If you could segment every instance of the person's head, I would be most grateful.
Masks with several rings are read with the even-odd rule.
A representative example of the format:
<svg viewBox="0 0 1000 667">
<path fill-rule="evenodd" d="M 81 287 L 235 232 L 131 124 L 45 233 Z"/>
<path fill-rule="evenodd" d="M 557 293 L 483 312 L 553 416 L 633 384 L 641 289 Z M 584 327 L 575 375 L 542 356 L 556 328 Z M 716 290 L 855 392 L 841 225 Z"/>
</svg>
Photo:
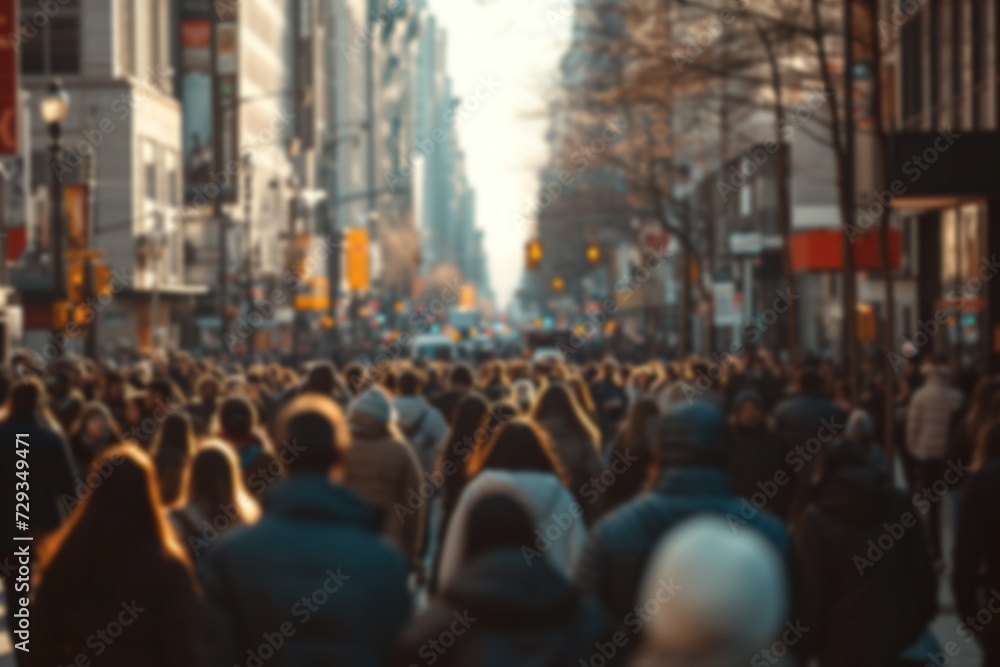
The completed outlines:
<svg viewBox="0 0 1000 667">
<path fill-rule="evenodd" d="M 824 379 L 820 372 L 815 368 L 811 367 L 805 367 L 799 371 L 797 379 L 797 385 L 800 393 L 804 395 L 821 395 L 825 392 L 826 384 Z"/>
<path fill-rule="evenodd" d="M 590 418 L 585 412 L 567 385 L 561 382 L 554 382 L 546 387 L 541 393 L 533 412 L 534 419 L 540 423 L 552 421 L 561 423 L 573 433 L 591 440 L 596 444 L 599 440 L 599 435 Z"/>
<path fill-rule="evenodd" d="M 340 470 L 347 450 L 351 442 L 350 437 L 343 414 L 339 406 L 327 397 L 316 394 L 303 394 L 290 401 L 277 416 L 277 441 L 296 445 L 297 455 L 285 463 L 285 471 L 290 477 L 302 474 L 326 474 Z"/>
<path fill-rule="evenodd" d="M 157 455 L 169 453 L 175 455 L 186 457 L 193 456 L 195 449 L 195 444 L 193 428 L 190 420 L 184 412 L 175 412 L 168 415 L 159 428 L 157 444 L 154 449 Z"/>
<path fill-rule="evenodd" d="M 327 396 L 332 396 L 333 390 L 336 383 L 336 370 L 331 362 L 324 360 L 315 362 L 309 369 L 304 384 L 304 391 L 311 392 Z"/>
<path fill-rule="evenodd" d="M 497 470 L 553 473 L 565 483 L 568 481 L 564 466 L 553 449 L 546 433 L 527 418 L 517 417 L 507 422 L 495 431 L 486 445 L 475 452 L 469 464 L 469 479 L 473 478 L 483 470 L 492 469 Z"/>
<path fill-rule="evenodd" d="M 662 471 L 681 466 L 695 466 L 725 468 L 728 464 L 729 435 L 723 413 L 712 404 L 697 401 L 690 403 L 677 403 L 668 409 L 653 426 L 655 444 L 653 448 L 654 459 Z"/>
<path fill-rule="evenodd" d="M 201 376 L 197 384 L 197 394 L 201 403 L 205 405 L 214 405 L 220 392 L 220 384 L 217 378 L 209 374 Z"/>
<path fill-rule="evenodd" d="M 101 574 L 100 569 L 114 574 L 121 566 L 120 560 L 146 547 L 153 547 L 166 555 L 186 560 L 166 522 L 155 471 L 149 457 L 135 445 L 117 445 L 103 451 L 95 460 L 93 466 L 95 470 L 110 469 L 112 473 L 104 476 L 101 484 L 96 485 L 63 525 L 42 548 L 40 570 L 47 584 L 65 590 Z"/>
<path fill-rule="evenodd" d="M 148 411 L 164 405 L 168 405 L 173 393 L 171 383 L 167 380 L 163 378 L 154 378 L 149 384 L 147 388 L 146 407 Z"/>
<path fill-rule="evenodd" d="M 244 489 L 238 461 L 232 448 L 218 441 L 208 441 L 199 449 L 192 462 L 188 479 L 186 503 L 196 505 L 209 520 L 226 510 L 233 512 L 243 520 L 252 519 L 246 515 L 256 509 Z"/>
<path fill-rule="evenodd" d="M 71 389 L 70 376 L 64 367 L 50 375 L 47 382 L 48 391 L 53 399 L 60 400 L 66 397 L 69 393 Z"/>
<path fill-rule="evenodd" d="M 35 415 L 43 406 L 45 393 L 41 382 L 34 378 L 27 378 L 14 385 L 10 392 L 9 403 L 9 410 L 12 416 L 26 417 Z"/>
<path fill-rule="evenodd" d="M 461 391 L 467 390 L 472 388 L 474 384 L 474 374 L 471 368 L 467 365 L 463 363 L 457 363 L 452 366 L 449 372 L 448 379 L 448 388 L 452 390 Z"/>
<path fill-rule="evenodd" d="M 851 442 L 866 447 L 872 443 L 875 437 L 875 428 L 873 419 L 865 410 L 859 409 L 855 409 L 850 412 L 845 428 L 844 437 Z"/>
<path fill-rule="evenodd" d="M 525 378 L 520 378 L 515 381 L 513 385 L 513 400 L 522 413 L 526 414 L 530 412 L 534 406 L 536 390 L 534 384 L 529 380 Z"/>
<path fill-rule="evenodd" d="M 754 531 L 733 531 L 722 518 L 703 516 L 686 521 L 667 534 L 655 549 L 644 574 L 638 597 L 639 608 L 656 606 L 645 626 L 645 643 L 642 652 L 649 664 L 682 665 L 686 667 L 742 667 L 752 663 L 753 656 L 773 643 L 785 620 L 788 610 L 788 581 L 782 557 L 766 539 Z"/>
<path fill-rule="evenodd" d="M 351 431 L 357 434 L 377 436 L 387 434 L 393 419 L 393 408 L 392 403 L 388 396 L 380 388 L 371 388 L 356 397 L 349 405 L 347 419 Z"/>
<path fill-rule="evenodd" d="M 463 562 L 468 563 L 479 557 L 497 551 L 508 549 L 519 549 L 523 546 L 533 544 L 535 540 L 535 525 L 529 509 L 521 502 L 508 495 L 500 493 L 492 493 L 479 498 L 469 511 L 464 557 Z"/>
<path fill-rule="evenodd" d="M 407 369 L 400 374 L 398 381 L 398 389 L 401 396 L 408 397 L 419 395 L 423 388 L 423 381 L 417 371 L 411 369 Z"/>
<path fill-rule="evenodd" d="M 248 400 L 242 396 L 232 396 L 224 401 L 219 409 L 219 424 L 225 438 L 245 439 L 249 437 L 256 425 L 255 421 L 255 410 Z"/>
<path fill-rule="evenodd" d="M 120 436 L 117 425 L 105 404 L 97 400 L 84 405 L 77 420 L 73 433 L 90 441 L 97 441 L 107 439 L 119 440 Z"/>
<path fill-rule="evenodd" d="M 764 414 L 762 398 L 756 393 L 751 391 L 744 391 L 737 395 L 733 404 L 733 412 L 735 417 L 735 421 L 738 426 L 745 429 L 757 429 L 763 422 Z"/>
</svg>

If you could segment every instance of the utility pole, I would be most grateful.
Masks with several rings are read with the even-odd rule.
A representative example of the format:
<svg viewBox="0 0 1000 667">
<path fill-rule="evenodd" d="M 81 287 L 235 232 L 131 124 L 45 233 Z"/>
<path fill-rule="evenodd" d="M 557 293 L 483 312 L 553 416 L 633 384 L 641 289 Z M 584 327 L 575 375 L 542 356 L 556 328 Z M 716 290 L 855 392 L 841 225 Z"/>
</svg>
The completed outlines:
<svg viewBox="0 0 1000 667">
<path fill-rule="evenodd" d="M 84 269 L 85 293 L 91 300 L 96 298 L 93 256 L 91 252 L 94 248 L 97 232 L 96 228 L 97 222 L 97 173 L 96 153 L 93 149 L 85 159 L 85 174 L 87 185 L 88 207 L 87 215 L 88 221 L 87 255 L 84 260 L 85 264 Z M 97 337 L 98 315 L 95 311 L 91 320 L 88 325 L 85 340 L 85 355 L 89 358 L 93 359 L 97 357 Z"/>
<path fill-rule="evenodd" d="M 228 223 L 223 208 L 221 187 L 213 199 L 213 219 L 218 226 L 219 264 L 218 271 L 219 307 L 220 326 L 219 335 L 219 353 L 223 353 L 227 328 L 228 291 Z M 220 18 L 218 8 L 212 12 L 211 63 L 213 134 L 213 172 L 217 174 L 223 170 L 223 117 L 218 72 L 218 37 Z"/>
<path fill-rule="evenodd" d="M 856 216 L 856 173 L 854 86 L 854 34 L 853 0 L 845 0 L 843 4 L 844 40 L 844 171 L 845 203 L 848 217 Z M 842 345 L 847 374 L 847 381 L 852 403 L 857 404 L 859 396 L 858 379 L 858 351 L 856 343 L 856 274 L 851 236 L 845 233 L 843 237 L 843 283 L 842 298 L 843 320 Z"/>
</svg>

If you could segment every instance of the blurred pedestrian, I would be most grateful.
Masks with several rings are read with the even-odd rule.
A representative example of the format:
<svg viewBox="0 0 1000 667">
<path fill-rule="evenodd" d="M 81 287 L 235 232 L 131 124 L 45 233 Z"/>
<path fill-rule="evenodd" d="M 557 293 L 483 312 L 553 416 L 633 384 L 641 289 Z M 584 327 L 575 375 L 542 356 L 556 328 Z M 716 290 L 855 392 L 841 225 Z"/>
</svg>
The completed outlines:
<svg viewBox="0 0 1000 667">
<path fill-rule="evenodd" d="M 439 455 L 439 448 L 448 430 L 448 425 L 442 416 L 421 394 L 423 390 L 423 382 L 417 372 L 408 368 L 399 377 L 399 394 L 393 402 L 399 427 L 414 451 L 424 471 L 433 471 Z"/>
<path fill-rule="evenodd" d="M 858 444 L 839 439 L 826 448 L 817 467 L 811 502 L 805 507 L 794 528 L 796 561 L 801 580 L 800 601 L 804 625 L 812 629 L 803 640 L 805 654 L 817 657 L 821 667 L 883 667 L 894 663 L 905 649 L 919 639 L 936 615 L 937 583 L 926 546 L 922 526 L 906 493 L 895 489 L 886 469 L 876 465 Z"/>
<path fill-rule="evenodd" d="M 82 664 L 106 667 L 132 667 L 136 665 L 161 665 L 165 667 L 188 667 L 201 665 L 201 603 L 191 567 L 166 522 L 150 457 L 133 444 L 106 449 L 95 461 L 96 468 L 106 465 L 113 469 L 82 503 L 67 523 L 43 546 L 38 571 L 39 583 L 32 609 L 31 667 Z"/>
<path fill-rule="evenodd" d="M 345 458 L 350 446 L 350 436 L 341 410 L 331 399 L 317 395 L 303 395 L 287 403 L 278 418 L 277 434 L 280 440 L 298 443 L 299 453 L 285 465 L 289 476 L 269 489 L 259 522 L 223 536 L 199 561 L 200 575 L 210 607 L 212 623 L 208 633 L 209 665 L 248 664 L 248 655 L 263 662 L 263 656 L 281 656 L 275 664 L 375 666 L 385 664 L 396 637 L 409 616 L 411 603 L 407 586 L 408 562 L 401 553 L 381 539 L 382 519 L 374 508 L 334 479 L 343 479 Z"/>
<path fill-rule="evenodd" d="M 607 488 L 605 495 L 605 511 L 610 512 L 621 505 L 631 500 L 645 490 L 649 482 L 652 463 L 652 444 L 650 438 L 650 430 L 659 414 L 656 402 L 648 397 L 638 398 L 630 404 L 627 419 L 620 425 L 604 466 L 615 474 L 614 480 Z"/>
<path fill-rule="evenodd" d="M 1000 424 L 994 423 L 981 431 L 974 454 L 973 470 L 966 484 L 956 532 L 951 580 L 958 617 L 964 620 L 967 633 L 975 638 L 984 651 L 983 667 L 993 667 L 1000 664 L 1000 621 L 993 610 L 1000 607 L 1000 510 Z M 991 612 L 991 622 L 982 623 L 982 611 L 985 607 Z"/>
<path fill-rule="evenodd" d="M 186 549 L 193 563 L 221 536 L 234 529 L 255 521 L 259 512 L 258 506 L 243 485 L 236 457 L 231 448 L 221 442 L 209 441 L 198 450 L 193 459 L 184 497 L 177 507 L 169 512 L 170 523 L 179 541 Z"/>
<path fill-rule="evenodd" d="M 527 563 L 521 549 L 535 541 L 535 527 L 530 510 L 514 497 L 491 493 L 479 498 L 465 517 L 466 525 L 457 529 L 467 533 L 461 566 L 429 608 L 413 621 L 400 638 L 391 665 L 405 667 L 415 664 L 436 664 L 442 667 L 474 665 L 481 667 L 506 667 L 514 665 L 544 665 L 554 667 L 575 667 L 593 652 L 595 644 L 607 636 L 609 624 L 596 602 L 581 595 L 565 576 L 543 558 Z"/>
<path fill-rule="evenodd" d="M 93 460 L 107 448 L 121 443 L 122 439 L 120 431 L 105 403 L 94 401 L 84 405 L 76 422 L 70 430 L 69 442 L 78 474 L 85 477 Z"/>
<path fill-rule="evenodd" d="M 414 571 L 420 572 L 427 506 L 434 486 L 424 478 L 420 463 L 412 449 L 401 437 L 393 422 L 393 409 L 389 397 L 380 389 L 372 388 L 359 395 L 349 406 L 347 418 L 352 444 L 346 455 L 344 484 L 380 511 L 382 518 L 382 534 L 408 557 Z"/>
<path fill-rule="evenodd" d="M 592 531 L 576 572 L 576 581 L 581 588 L 597 597 L 610 617 L 624 626 L 627 614 L 633 609 L 639 590 L 641 577 L 655 544 L 686 518 L 699 514 L 715 514 L 726 518 L 736 529 L 757 530 L 785 557 L 789 551 L 788 535 L 782 523 L 764 510 L 746 511 L 746 503 L 732 493 L 728 473 L 728 434 L 723 414 L 709 403 L 696 402 L 677 405 L 660 417 L 655 428 L 654 466 L 661 471 L 652 493 L 639 496 L 599 522 Z"/>
<path fill-rule="evenodd" d="M 167 508 L 172 506 L 182 497 L 189 463 L 195 454 L 195 443 L 192 425 L 186 414 L 178 412 L 167 416 L 157 434 L 155 444 L 152 449 L 158 480 L 158 486 L 161 496 L 160 500 Z"/>
<path fill-rule="evenodd" d="M 623 631 L 623 642 L 643 641 L 636 667 L 742 667 L 748 665 L 789 665 L 788 652 L 809 630 L 800 623 L 790 623 L 784 627 L 789 609 L 789 590 L 785 564 L 771 543 L 753 531 L 734 531 L 721 517 L 695 517 L 683 523 L 659 542 L 645 571 L 628 632 Z M 767 651 L 784 640 L 781 653 Z M 642 629 L 641 639 L 635 635 Z"/>
<path fill-rule="evenodd" d="M 565 384 L 558 382 L 550 385 L 543 390 L 533 411 L 534 420 L 547 434 L 551 444 L 569 478 L 569 488 L 583 508 L 588 523 L 593 523 L 600 517 L 604 507 L 603 486 L 598 479 L 604 470 L 600 452 L 601 435 L 591 419 Z"/>
<path fill-rule="evenodd" d="M 913 395 L 908 407 L 907 418 L 907 445 L 915 460 L 917 489 L 929 489 L 936 482 L 943 479 L 946 472 L 949 438 L 948 430 L 953 414 L 961 408 L 964 399 L 962 393 L 950 385 L 950 372 L 945 358 L 937 357 L 925 363 L 922 369 L 925 379 L 924 383 Z M 926 515 L 928 536 L 932 555 L 939 569 L 943 567 L 941 525 L 940 520 L 941 502 L 933 502 Z"/>
</svg>

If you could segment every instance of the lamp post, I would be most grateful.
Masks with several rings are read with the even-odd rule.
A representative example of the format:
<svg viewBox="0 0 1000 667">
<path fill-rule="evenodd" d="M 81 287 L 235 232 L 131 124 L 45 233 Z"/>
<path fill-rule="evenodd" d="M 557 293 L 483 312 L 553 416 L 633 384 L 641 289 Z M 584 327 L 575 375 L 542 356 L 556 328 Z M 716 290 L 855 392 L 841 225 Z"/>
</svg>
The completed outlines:
<svg viewBox="0 0 1000 667">
<path fill-rule="evenodd" d="M 57 170 L 53 169 L 51 181 L 50 250 L 52 257 L 54 292 L 57 301 L 65 301 L 67 289 L 65 274 L 65 243 L 63 231 L 64 221 L 62 186 Z M 62 87 L 58 79 L 51 81 L 46 95 L 40 99 L 40 114 L 47 126 L 51 140 L 50 153 L 51 164 L 57 164 L 61 158 L 62 149 L 61 144 L 62 125 L 68 115 L 70 104 L 69 95 Z"/>
</svg>

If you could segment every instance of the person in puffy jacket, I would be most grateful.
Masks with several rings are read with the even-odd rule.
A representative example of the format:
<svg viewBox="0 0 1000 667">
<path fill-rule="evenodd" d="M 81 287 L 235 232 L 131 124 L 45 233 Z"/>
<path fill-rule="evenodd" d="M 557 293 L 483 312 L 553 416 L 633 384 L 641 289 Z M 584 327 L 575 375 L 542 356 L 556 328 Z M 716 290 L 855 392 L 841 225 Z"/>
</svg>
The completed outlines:
<svg viewBox="0 0 1000 667">
<path fill-rule="evenodd" d="M 350 665 L 354 667 L 377 667 L 386 663 L 393 642 L 410 615 L 411 601 L 407 586 L 408 560 L 380 536 L 382 521 L 378 511 L 335 480 L 343 477 L 344 455 L 350 446 L 350 437 L 340 408 L 325 396 L 305 394 L 290 401 L 278 416 L 279 439 L 298 442 L 297 455 L 286 464 L 288 477 L 272 486 L 264 497 L 262 518 L 255 524 L 224 535 L 199 561 L 199 574 L 209 606 L 208 655 L 210 665 L 251 665 L 250 655 L 268 665 Z"/>
<path fill-rule="evenodd" d="M 954 414 L 962 408 L 964 400 L 962 392 L 950 385 L 950 375 L 946 359 L 935 359 L 924 364 L 922 368 L 925 378 L 923 385 L 912 395 L 907 411 L 906 434 L 906 444 L 915 461 L 916 492 L 932 487 L 935 482 L 945 479 L 950 436 L 949 429 Z M 926 515 L 928 535 L 932 554 L 939 568 L 943 565 L 942 556 L 940 514 L 942 503 L 934 502 Z"/>
<path fill-rule="evenodd" d="M 390 663 L 394 667 L 434 664 L 443 667 L 474 665 L 478 667 L 574 667 L 588 662 L 600 642 L 607 639 L 610 625 L 597 603 L 581 594 L 562 573 L 543 557 L 529 563 L 522 554 L 523 546 L 534 541 L 535 523 L 528 508 L 519 500 L 503 493 L 492 492 L 477 498 L 460 527 L 466 534 L 461 568 L 445 582 L 441 594 L 402 634 Z"/>
<path fill-rule="evenodd" d="M 937 582 L 925 543 L 921 522 L 906 493 L 896 489 L 886 471 L 877 467 L 857 444 L 838 439 L 826 449 L 816 470 L 816 482 L 810 493 L 811 498 L 794 528 L 796 561 L 801 579 L 800 599 L 803 624 L 812 629 L 803 639 L 807 654 L 817 657 L 822 667 L 882 667 L 893 663 L 906 648 L 918 639 L 936 613 Z"/>
<path fill-rule="evenodd" d="M 399 428 L 414 451 L 424 471 L 433 471 L 438 458 L 441 445 L 448 431 L 448 424 L 437 409 L 432 406 L 421 394 L 423 384 L 416 371 L 406 370 L 399 377 L 399 396 L 393 401 Z"/>
<path fill-rule="evenodd" d="M 728 458 L 728 432 L 723 414 L 709 403 L 676 404 L 657 420 L 654 453 L 656 465 L 662 472 L 652 492 L 639 496 L 599 522 L 592 531 L 577 568 L 575 580 L 582 589 L 598 598 L 608 615 L 617 623 L 625 625 L 627 616 L 634 608 L 642 576 L 656 543 L 683 521 L 697 514 L 715 514 L 723 517 L 737 530 L 757 530 L 784 556 L 789 555 L 789 541 L 784 525 L 764 510 L 746 509 L 746 503 L 732 493 L 727 472 Z"/>
</svg>

